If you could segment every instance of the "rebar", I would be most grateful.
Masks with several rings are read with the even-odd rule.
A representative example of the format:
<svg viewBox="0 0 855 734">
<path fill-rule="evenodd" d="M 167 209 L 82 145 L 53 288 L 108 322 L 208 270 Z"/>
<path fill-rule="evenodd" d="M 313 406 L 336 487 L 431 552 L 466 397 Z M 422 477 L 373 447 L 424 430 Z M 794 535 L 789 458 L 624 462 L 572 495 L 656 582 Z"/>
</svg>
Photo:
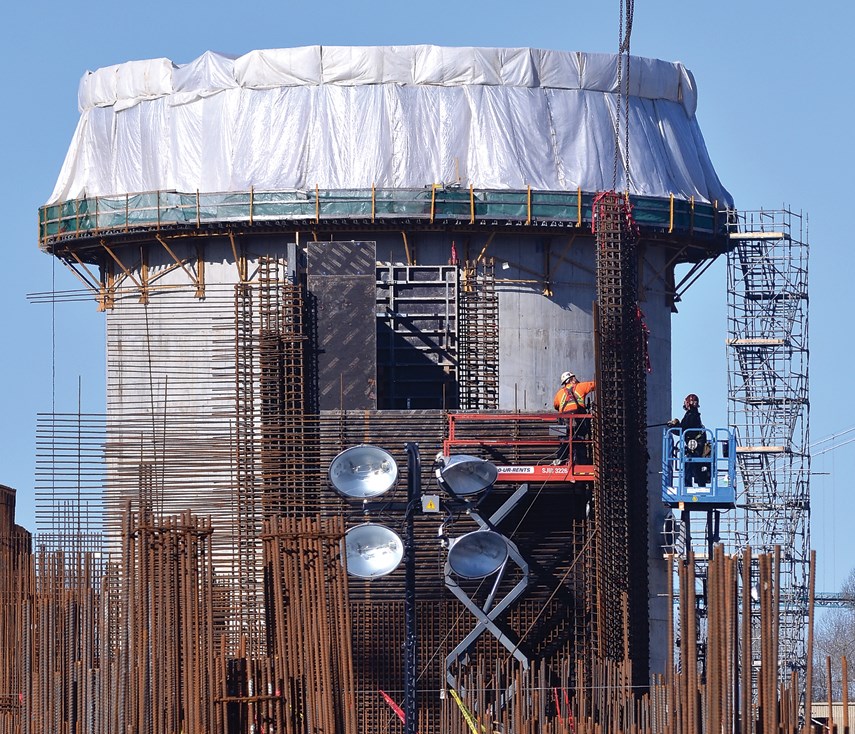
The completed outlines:
<svg viewBox="0 0 855 734">
<path fill-rule="evenodd" d="M 594 500 L 597 517 L 597 548 L 596 552 L 597 606 L 596 644 L 600 655 L 617 661 L 628 654 L 634 662 L 638 685 L 647 684 L 648 648 L 647 611 L 648 599 L 647 562 L 644 553 L 632 553 L 630 548 L 647 548 L 647 513 L 646 380 L 642 327 L 638 305 L 637 237 L 627 199 L 614 192 L 605 192 L 595 199 L 596 274 L 597 296 L 596 308 L 597 400 L 598 414 L 595 421 L 597 478 L 595 482 Z M 622 609 L 625 594 L 631 608 L 629 631 L 624 629 Z"/>
</svg>

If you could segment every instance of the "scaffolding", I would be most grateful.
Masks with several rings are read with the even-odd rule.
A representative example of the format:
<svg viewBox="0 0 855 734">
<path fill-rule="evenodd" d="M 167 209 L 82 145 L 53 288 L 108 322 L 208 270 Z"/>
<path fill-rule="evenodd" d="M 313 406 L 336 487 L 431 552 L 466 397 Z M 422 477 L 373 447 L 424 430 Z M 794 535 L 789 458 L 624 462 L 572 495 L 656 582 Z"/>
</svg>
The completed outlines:
<svg viewBox="0 0 855 734">
<path fill-rule="evenodd" d="M 735 243 L 728 257 L 728 300 L 729 422 L 737 434 L 737 463 L 739 475 L 736 511 L 725 514 L 721 537 L 734 552 L 749 548 L 755 553 L 780 553 L 780 577 L 779 678 L 784 681 L 795 671 L 803 682 L 807 660 L 806 636 L 808 627 L 810 549 L 808 327 L 808 249 L 806 225 L 801 215 L 788 210 L 731 213 L 729 238 Z M 750 605 L 752 628 L 756 630 L 761 616 L 757 565 L 751 567 L 750 588 L 742 590 L 756 601 Z M 759 651 L 752 646 L 752 665 L 759 657 Z"/>
<path fill-rule="evenodd" d="M 495 272 L 493 258 L 480 261 L 467 261 L 462 269 L 459 302 L 459 353 L 458 376 L 461 410 L 482 410 L 497 409 L 499 404 L 498 295 L 495 290 Z"/>
</svg>

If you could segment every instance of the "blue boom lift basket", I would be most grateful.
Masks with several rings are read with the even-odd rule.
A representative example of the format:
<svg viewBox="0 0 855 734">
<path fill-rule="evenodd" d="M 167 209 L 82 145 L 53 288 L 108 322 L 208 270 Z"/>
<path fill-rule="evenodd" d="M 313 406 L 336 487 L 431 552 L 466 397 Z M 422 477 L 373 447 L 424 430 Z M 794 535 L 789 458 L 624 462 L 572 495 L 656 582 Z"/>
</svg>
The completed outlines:
<svg viewBox="0 0 855 734">
<path fill-rule="evenodd" d="M 732 430 L 725 428 L 710 429 L 673 427 L 663 430 L 662 461 L 662 498 L 665 505 L 682 509 L 688 505 L 701 505 L 707 508 L 733 508 L 735 501 L 735 438 Z"/>
</svg>

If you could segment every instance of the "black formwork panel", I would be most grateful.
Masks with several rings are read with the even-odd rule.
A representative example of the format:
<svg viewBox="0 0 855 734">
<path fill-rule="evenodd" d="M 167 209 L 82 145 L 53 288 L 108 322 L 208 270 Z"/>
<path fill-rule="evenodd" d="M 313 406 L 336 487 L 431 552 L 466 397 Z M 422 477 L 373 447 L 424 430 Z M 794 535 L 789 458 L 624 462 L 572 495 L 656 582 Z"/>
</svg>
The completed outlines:
<svg viewBox="0 0 855 734">
<path fill-rule="evenodd" d="M 457 267 L 445 265 L 385 265 L 377 268 L 378 407 L 382 409 L 425 409 L 452 408 L 457 406 Z"/>
<path fill-rule="evenodd" d="M 317 409 L 322 410 L 369 410 L 376 407 L 377 360 L 375 303 L 376 295 L 375 272 L 375 242 L 311 242 L 307 248 L 307 276 L 308 308 L 312 325 L 312 369 Z"/>
</svg>

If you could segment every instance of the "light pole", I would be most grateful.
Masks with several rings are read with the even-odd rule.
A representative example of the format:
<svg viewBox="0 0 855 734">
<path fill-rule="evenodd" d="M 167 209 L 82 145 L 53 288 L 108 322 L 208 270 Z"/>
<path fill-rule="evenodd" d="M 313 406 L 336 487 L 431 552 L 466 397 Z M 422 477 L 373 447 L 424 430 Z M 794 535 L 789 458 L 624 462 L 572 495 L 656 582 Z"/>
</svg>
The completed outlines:
<svg viewBox="0 0 855 734">
<path fill-rule="evenodd" d="M 414 530 L 414 516 L 421 497 L 421 463 L 418 443 L 409 442 L 404 446 L 408 458 L 407 501 L 405 508 L 405 526 L 403 542 L 390 528 L 374 523 L 364 523 L 349 530 L 345 538 L 345 553 L 349 573 L 365 578 L 376 578 L 391 573 L 400 563 L 402 554 L 405 568 L 404 614 L 405 622 L 404 697 L 404 734 L 416 734 L 418 718 L 418 644 L 416 610 L 416 568 Z M 369 500 L 384 494 L 396 484 L 398 477 L 397 464 L 389 453 L 377 447 L 361 444 L 341 452 L 330 464 L 329 477 L 331 485 L 346 498 L 361 500 L 367 510 Z"/>
<path fill-rule="evenodd" d="M 416 573 L 414 531 L 414 513 L 421 496 L 421 463 L 418 443 L 409 442 L 404 446 L 408 457 L 407 502 L 405 515 L 404 559 L 405 569 L 405 592 L 404 605 L 405 627 L 405 683 L 404 694 L 405 730 L 406 734 L 417 734 L 418 653 L 416 609 Z"/>
<path fill-rule="evenodd" d="M 418 716 L 418 646 L 416 605 L 416 563 L 414 529 L 414 517 L 421 500 L 421 460 L 418 443 L 408 442 L 404 445 L 407 456 L 407 500 L 404 510 L 404 535 L 403 540 L 391 529 L 378 523 L 366 522 L 351 528 L 345 535 L 345 554 L 348 572 L 368 580 L 392 573 L 403 560 L 405 573 L 404 615 L 405 627 L 404 684 L 404 734 L 417 734 Z M 329 479 L 332 486 L 347 499 L 362 501 L 365 514 L 371 511 L 370 501 L 389 491 L 398 481 L 398 468 L 393 457 L 386 450 L 370 445 L 358 445 L 342 451 L 330 464 Z M 464 578 L 480 578 L 491 575 L 503 567 L 508 554 L 516 558 L 515 548 L 503 536 L 490 530 L 487 524 L 473 511 L 473 517 L 482 528 L 458 539 L 449 549 L 449 559 Z M 496 481 L 497 469 L 490 462 L 471 456 L 459 455 L 446 458 L 439 463 L 436 473 L 438 482 L 448 493 L 454 503 L 468 505 L 467 499 L 488 489 Z M 461 592 L 456 594 L 477 615 L 486 616 Z M 492 619 L 487 619 L 485 624 L 497 635 Z M 480 630 L 470 635 L 472 641 L 480 634 Z"/>
</svg>

